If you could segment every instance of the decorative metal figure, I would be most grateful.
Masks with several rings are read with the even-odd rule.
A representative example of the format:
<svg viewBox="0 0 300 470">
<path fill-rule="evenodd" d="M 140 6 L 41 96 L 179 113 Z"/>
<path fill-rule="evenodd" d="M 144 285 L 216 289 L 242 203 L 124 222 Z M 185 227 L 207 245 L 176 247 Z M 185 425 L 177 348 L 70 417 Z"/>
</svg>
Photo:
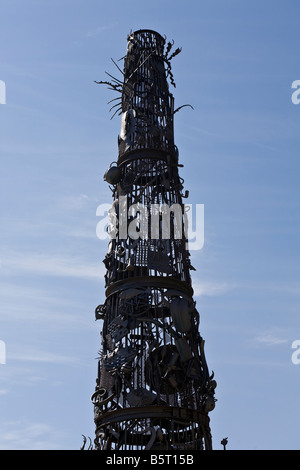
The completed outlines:
<svg viewBox="0 0 300 470">
<path fill-rule="evenodd" d="M 178 236 L 178 224 L 184 227 L 185 219 L 183 211 L 177 216 L 167 209 L 171 206 L 183 209 L 183 181 L 178 172 L 178 150 L 174 142 L 173 117 L 180 108 L 174 110 L 174 99 L 168 88 L 167 76 L 175 87 L 170 60 L 181 51 L 177 49 L 171 54 L 173 43 L 167 42 L 159 33 L 149 30 L 139 30 L 129 35 L 124 67 L 122 81 L 111 76 L 111 81 L 103 82 L 120 95 L 112 109 L 121 116 L 121 130 L 118 142 L 118 161 L 113 163 L 104 176 L 112 191 L 113 199 L 110 230 L 111 238 L 104 262 L 106 269 L 106 301 L 96 308 L 96 319 L 103 319 L 102 348 L 98 364 L 98 375 L 92 400 L 95 416 L 95 448 L 101 450 L 196 450 L 212 448 L 208 413 L 215 407 L 214 391 L 217 384 L 208 370 L 204 353 L 204 341 L 199 333 L 199 316 L 193 296 L 190 272 L 192 268 L 183 229 Z M 169 216 L 169 224 L 163 224 L 164 210 Z"/>
</svg>

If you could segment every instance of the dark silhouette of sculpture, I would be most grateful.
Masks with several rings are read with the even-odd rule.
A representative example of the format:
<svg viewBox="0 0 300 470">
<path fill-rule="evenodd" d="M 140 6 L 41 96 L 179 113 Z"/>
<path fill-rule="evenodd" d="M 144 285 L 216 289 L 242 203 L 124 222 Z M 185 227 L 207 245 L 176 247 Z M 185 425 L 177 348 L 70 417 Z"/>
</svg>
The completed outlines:
<svg viewBox="0 0 300 470">
<path fill-rule="evenodd" d="M 174 115 L 180 108 L 174 109 L 174 102 L 167 79 L 175 86 L 170 60 L 179 53 L 180 48 L 172 52 L 173 44 L 154 31 L 140 30 L 129 35 L 123 71 L 116 64 L 122 75 L 122 81 L 110 75 L 111 81 L 100 81 L 119 94 L 110 110 L 121 116 L 121 130 L 118 142 L 118 158 L 103 175 L 112 192 L 113 202 L 110 214 L 110 240 L 104 262 L 106 269 L 106 301 L 96 308 L 96 319 L 103 320 L 102 341 L 95 392 L 92 397 L 95 414 L 95 448 L 101 450 L 119 450 L 212 449 L 208 414 L 215 406 L 214 394 L 216 382 L 209 373 L 204 353 L 204 342 L 199 332 L 199 316 L 193 296 L 190 273 L 192 269 L 185 231 L 186 220 L 183 209 L 183 181 L 179 174 L 178 150 L 174 142 L 173 121 Z"/>
</svg>

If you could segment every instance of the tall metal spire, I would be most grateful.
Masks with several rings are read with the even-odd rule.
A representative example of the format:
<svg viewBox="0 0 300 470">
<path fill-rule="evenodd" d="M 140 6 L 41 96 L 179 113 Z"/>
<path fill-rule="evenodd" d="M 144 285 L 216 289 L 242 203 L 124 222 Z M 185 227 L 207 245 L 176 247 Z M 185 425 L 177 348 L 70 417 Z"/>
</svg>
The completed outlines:
<svg viewBox="0 0 300 470">
<path fill-rule="evenodd" d="M 199 316 L 193 296 L 190 272 L 192 268 L 187 244 L 183 181 L 179 175 L 178 150 L 174 142 L 173 118 L 175 113 L 173 96 L 169 90 L 168 78 L 175 86 L 171 68 L 171 60 L 181 49 L 172 50 L 173 44 L 152 30 L 139 30 L 129 35 L 122 80 L 111 77 L 111 81 L 103 82 L 119 94 L 112 108 L 121 116 L 121 131 L 118 140 L 118 159 L 109 168 L 104 177 L 112 191 L 113 201 L 110 213 L 110 240 L 104 262 L 106 269 L 106 301 L 96 308 L 96 319 L 103 320 L 101 353 L 98 363 L 98 373 L 95 392 L 92 397 L 95 415 L 95 448 L 102 450 L 119 450 L 212 449 L 208 414 L 215 406 L 214 391 L 217 383 L 209 373 L 204 354 L 204 342 L 199 331 Z"/>
</svg>

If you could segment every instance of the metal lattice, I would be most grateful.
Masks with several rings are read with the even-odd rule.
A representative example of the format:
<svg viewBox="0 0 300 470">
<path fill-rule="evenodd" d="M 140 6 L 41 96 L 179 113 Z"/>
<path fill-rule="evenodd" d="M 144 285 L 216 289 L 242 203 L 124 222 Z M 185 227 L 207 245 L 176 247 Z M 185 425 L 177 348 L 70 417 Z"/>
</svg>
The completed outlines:
<svg viewBox="0 0 300 470">
<path fill-rule="evenodd" d="M 111 212 L 111 240 L 103 262 L 106 268 L 106 301 L 96 308 L 96 319 L 103 319 L 102 342 L 95 392 L 91 398 L 94 405 L 96 427 L 95 448 L 100 450 L 211 449 L 211 438 L 208 413 L 214 408 L 216 383 L 208 370 L 204 353 L 204 342 L 199 332 L 199 316 L 193 296 L 190 272 L 193 268 L 190 262 L 190 254 L 186 248 L 185 223 L 183 208 L 183 180 L 179 177 L 178 150 L 174 143 L 173 120 L 175 114 L 173 97 L 169 90 L 167 78 L 174 84 L 170 61 L 181 49 L 171 52 L 173 43 L 167 43 L 158 33 L 148 30 L 140 30 L 129 35 L 122 82 L 111 76 L 112 82 L 103 82 L 120 94 L 112 108 L 121 115 L 121 130 L 118 142 L 119 151 L 117 163 L 113 163 L 104 176 L 112 191 L 113 201 Z M 143 210 L 143 219 L 135 218 Z M 127 210 L 132 207 L 136 208 L 134 214 Z M 170 209 L 180 208 L 179 214 Z M 129 230 L 132 222 L 135 230 Z"/>
</svg>

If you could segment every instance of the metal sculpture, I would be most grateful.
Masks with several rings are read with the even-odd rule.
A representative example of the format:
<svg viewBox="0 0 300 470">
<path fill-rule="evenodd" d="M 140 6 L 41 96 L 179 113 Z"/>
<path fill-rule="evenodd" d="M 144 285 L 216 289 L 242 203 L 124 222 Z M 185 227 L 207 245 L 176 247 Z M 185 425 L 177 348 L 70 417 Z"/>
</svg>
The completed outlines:
<svg viewBox="0 0 300 470">
<path fill-rule="evenodd" d="M 103 177 L 112 191 L 113 203 L 110 213 L 111 223 L 109 228 L 111 239 L 103 262 L 106 268 L 106 301 L 96 308 L 96 319 L 103 320 L 102 347 L 98 363 L 98 373 L 95 392 L 92 396 L 95 425 L 95 450 L 162 450 L 169 449 L 196 450 L 212 448 L 208 413 L 214 408 L 216 382 L 209 373 L 204 353 L 204 342 L 199 332 L 199 315 L 192 295 L 190 254 L 186 247 L 186 237 L 182 228 L 186 222 L 183 211 L 179 215 L 169 210 L 171 206 L 183 209 L 183 181 L 179 174 L 178 150 L 174 142 L 173 121 L 174 115 L 180 108 L 174 109 L 174 101 L 166 78 L 175 86 L 170 60 L 179 53 L 180 48 L 171 53 L 173 44 L 168 42 L 159 34 L 150 30 L 139 30 L 129 35 L 123 71 L 117 66 L 122 75 L 122 81 L 110 75 L 111 81 L 100 81 L 119 94 L 111 110 L 121 115 L 121 130 L 118 142 L 118 160 L 112 164 Z M 169 223 L 165 223 L 164 212 L 169 216 Z"/>
</svg>

